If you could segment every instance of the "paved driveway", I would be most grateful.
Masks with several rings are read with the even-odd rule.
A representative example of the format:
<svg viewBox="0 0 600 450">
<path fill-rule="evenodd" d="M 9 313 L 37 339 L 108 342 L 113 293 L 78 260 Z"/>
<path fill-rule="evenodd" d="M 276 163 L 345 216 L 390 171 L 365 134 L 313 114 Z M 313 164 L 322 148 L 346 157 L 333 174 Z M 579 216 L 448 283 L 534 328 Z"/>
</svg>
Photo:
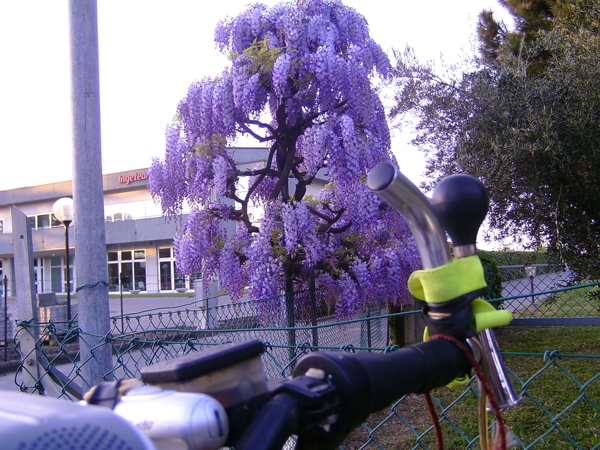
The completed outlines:
<svg viewBox="0 0 600 450">
<path fill-rule="evenodd" d="M 549 291 L 563 287 L 570 279 L 570 274 L 563 272 L 558 272 L 539 275 L 532 278 L 524 278 L 503 282 L 503 297 L 510 297 L 520 295 Z M 539 295 L 531 296 L 510 300 L 504 302 L 504 307 L 510 311 L 525 309 L 533 303 L 539 303 L 552 294 Z"/>
</svg>

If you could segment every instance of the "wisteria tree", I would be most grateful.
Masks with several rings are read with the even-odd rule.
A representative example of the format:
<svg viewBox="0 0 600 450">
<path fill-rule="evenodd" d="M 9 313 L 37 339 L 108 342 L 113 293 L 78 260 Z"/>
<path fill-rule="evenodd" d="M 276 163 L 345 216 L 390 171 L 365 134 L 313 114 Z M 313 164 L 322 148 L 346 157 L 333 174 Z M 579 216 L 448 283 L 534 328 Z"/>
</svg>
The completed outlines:
<svg viewBox="0 0 600 450">
<path fill-rule="evenodd" d="M 216 46 L 230 57 L 231 65 L 218 76 L 193 83 L 177 110 L 177 121 L 168 129 L 165 161 L 154 159 L 149 176 L 152 196 L 160 200 L 165 217 L 179 216 L 185 199 L 193 208 L 174 243 L 178 269 L 185 274 L 201 272 L 206 280 L 218 280 L 237 299 L 246 285 L 251 298 L 263 298 L 308 287 L 310 281 L 327 293 L 327 298 L 336 303 L 336 312 L 344 314 L 372 301 L 402 304 L 408 299 L 407 276 L 419 266 L 418 253 L 402 216 L 382 203 L 365 185 L 366 174 L 380 161 L 394 161 L 384 109 L 370 79 L 377 75 L 387 80 L 391 69 L 387 56 L 370 36 L 366 18 L 337 0 L 300 0 L 275 6 L 253 5 L 240 15 L 220 21 L 215 32 Z M 227 149 L 240 133 L 250 135 L 269 149 L 266 165 L 250 170 L 239 170 Z M 325 167 L 329 183 L 316 196 L 307 195 L 307 188 Z M 264 208 L 264 217 L 259 224 L 252 222 L 247 209 L 252 201 Z M 236 221 L 236 234 L 224 237 L 222 220 Z M 246 178 L 249 187 L 244 195 L 238 195 L 241 179 Z"/>
</svg>

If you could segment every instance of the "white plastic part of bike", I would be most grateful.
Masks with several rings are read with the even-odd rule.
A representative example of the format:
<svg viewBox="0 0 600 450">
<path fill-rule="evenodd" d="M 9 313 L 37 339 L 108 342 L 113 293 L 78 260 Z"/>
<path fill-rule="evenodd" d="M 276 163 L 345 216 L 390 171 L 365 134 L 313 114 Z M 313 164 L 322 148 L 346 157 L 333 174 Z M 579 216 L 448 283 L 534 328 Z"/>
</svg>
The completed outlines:
<svg viewBox="0 0 600 450">
<path fill-rule="evenodd" d="M 172 391 L 166 391 L 154 386 L 143 386 L 130 390 L 117 404 L 114 409 L 115 413 L 132 424 L 147 435 L 154 443 L 158 450 L 216 450 L 223 446 L 228 435 L 229 429 L 228 419 L 224 409 L 218 401 L 208 395 L 196 393 L 187 393 Z"/>
<path fill-rule="evenodd" d="M 118 448 L 136 450 L 155 450 L 155 446 L 147 436 L 121 417 L 108 408 L 81 404 L 49 397 L 0 390 L 0 449 L 5 450 L 32 450 L 36 449 L 71 450 L 113 450 Z"/>
</svg>

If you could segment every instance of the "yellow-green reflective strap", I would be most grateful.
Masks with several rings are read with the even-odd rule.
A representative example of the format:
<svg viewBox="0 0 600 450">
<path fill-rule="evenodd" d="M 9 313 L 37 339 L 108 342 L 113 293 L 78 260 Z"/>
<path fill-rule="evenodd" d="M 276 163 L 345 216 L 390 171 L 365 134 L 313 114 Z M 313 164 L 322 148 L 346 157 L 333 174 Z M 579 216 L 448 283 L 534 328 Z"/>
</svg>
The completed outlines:
<svg viewBox="0 0 600 450">
<path fill-rule="evenodd" d="M 427 269 L 414 272 L 408 280 L 408 287 L 411 294 L 420 300 L 430 303 L 442 303 L 453 299 L 465 294 L 487 287 L 484 276 L 483 267 L 477 255 L 469 257 L 455 260 L 451 263 L 432 269 Z M 508 325 L 512 320 L 512 314 L 505 310 L 496 310 L 491 304 L 480 298 L 471 302 L 473 317 L 477 334 L 485 329 Z M 468 383 L 469 377 L 465 375 L 452 381 L 447 387 L 456 388 Z M 427 328 L 425 328 L 424 338 L 425 342 L 429 337 Z"/>
<path fill-rule="evenodd" d="M 458 259 L 448 264 L 432 269 L 427 269 L 414 272 L 409 278 L 408 283 L 409 290 L 413 296 L 420 300 L 430 303 L 442 303 L 451 300 L 460 296 L 486 287 L 483 269 L 478 256 L 474 255 L 466 258 Z"/>
</svg>

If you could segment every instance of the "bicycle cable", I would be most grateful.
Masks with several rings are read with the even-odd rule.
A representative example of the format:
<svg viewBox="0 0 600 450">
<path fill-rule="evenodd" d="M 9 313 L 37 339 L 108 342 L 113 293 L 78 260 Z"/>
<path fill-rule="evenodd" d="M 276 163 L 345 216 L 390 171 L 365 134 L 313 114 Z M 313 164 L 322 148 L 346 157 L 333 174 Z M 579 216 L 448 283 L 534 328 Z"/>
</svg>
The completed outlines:
<svg viewBox="0 0 600 450">
<path fill-rule="evenodd" d="M 489 385 L 482 369 L 467 346 L 457 339 L 451 336 L 442 334 L 436 334 L 428 339 L 443 339 L 454 343 L 466 356 L 474 369 L 482 387 L 482 391 L 488 398 L 497 422 L 497 431 L 493 441 L 493 450 L 506 450 L 506 433 L 499 406 L 493 393 Z M 431 399 L 429 392 L 424 394 L 429 413 L 432 420 L 436 435 L 436 450 L 444 450 L 443 437 L 440 424 Z M 487 433 L 485 438 L 487 441 Z M 482 439 L 482 434 L 479 438 Z"/>
</svg>

